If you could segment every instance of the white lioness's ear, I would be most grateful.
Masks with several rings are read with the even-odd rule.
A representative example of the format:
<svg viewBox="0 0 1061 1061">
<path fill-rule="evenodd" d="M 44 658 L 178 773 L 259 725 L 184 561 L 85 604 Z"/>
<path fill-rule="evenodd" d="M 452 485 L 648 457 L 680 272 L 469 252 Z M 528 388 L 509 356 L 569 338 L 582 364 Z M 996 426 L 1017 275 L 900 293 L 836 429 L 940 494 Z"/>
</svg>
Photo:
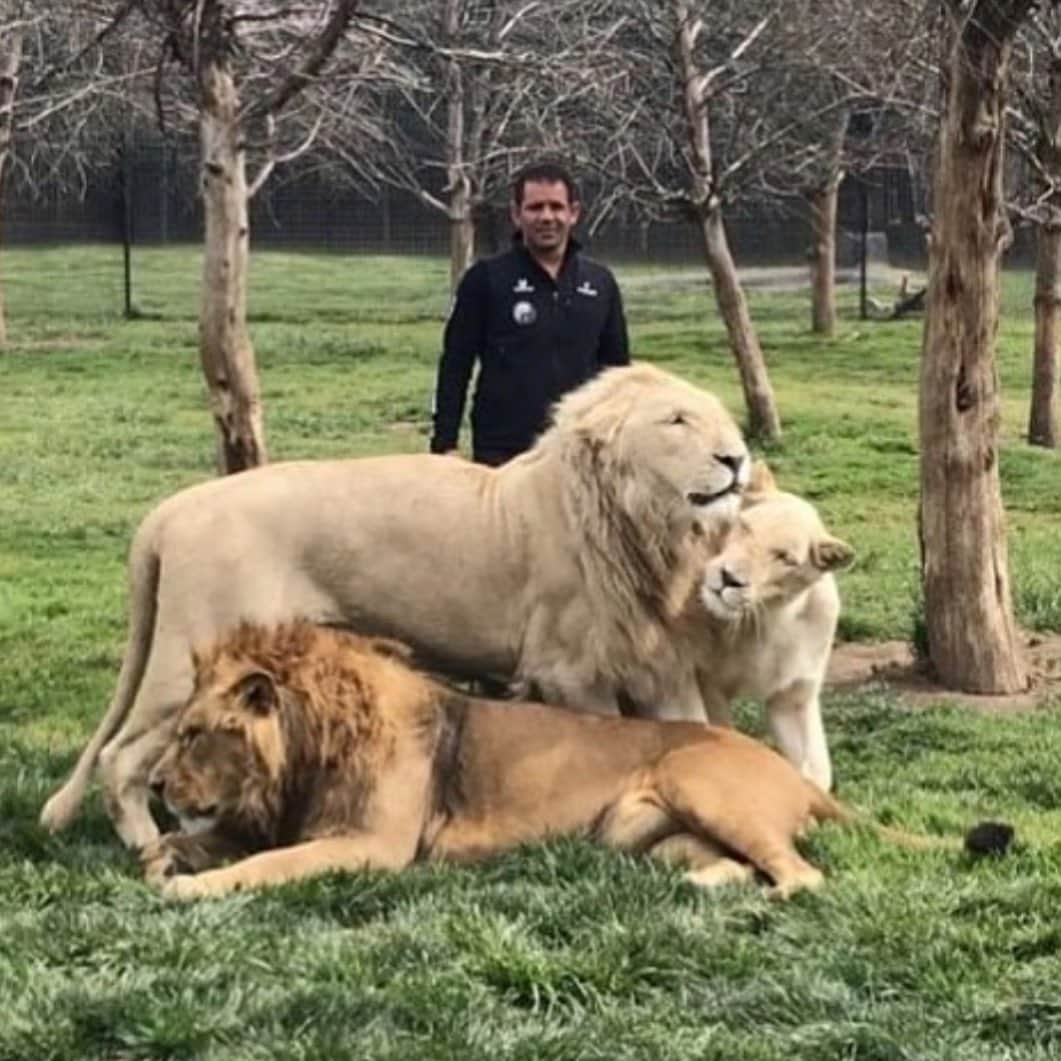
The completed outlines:
<svg viewBox="0 0 1061 1061">
<path fill-rule="evenodd" d="M 750 507 L 767 499 L 771 495 L 777 492 L 777 484 L 772 472 L 764 461 L 756 460 L 751 463 L 749 478 L 742 498 L 744 507 Z"/>
<path fill-rule="evenodd" d="M 816 543 L 811 550 L 811 558 L 814 565 L 824 572 L 844 569 L 852 564 L 855 558 L 855 551 L 850 545 L 840 539 L 832 537 L 827 537 Z"/>
</svg>

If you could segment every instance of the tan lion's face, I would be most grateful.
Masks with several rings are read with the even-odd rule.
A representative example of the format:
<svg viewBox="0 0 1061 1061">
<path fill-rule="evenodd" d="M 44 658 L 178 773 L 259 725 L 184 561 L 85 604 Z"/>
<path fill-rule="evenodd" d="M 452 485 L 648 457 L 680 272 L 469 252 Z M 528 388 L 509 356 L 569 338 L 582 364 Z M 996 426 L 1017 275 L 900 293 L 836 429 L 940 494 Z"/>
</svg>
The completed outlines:
<svg viewBox="0 0 1061 1061">
<path fill-rule="evenodd" d="M 245 662 L 222 660 L 207 670 L 197 667 L 196 689 L 179 717 L 175 736 L 151 773 L 150 786 L 189 833 L 222 824 L 249 830 L 268 820 L 268 810 L 274 807 L 285 763 L 284 741 L 279 716 L 279 692 L 271 676 Z"/>
<path fill-rule="evenodd" d="M 750 462 L 747 448 L 740 431 L 728 412 L 714 396 L 691 386 L 677 384 L 646 391 L 632 407 L 617 441 L 618 455 L 624 463 L 641 466 L 650 475 L 663 480 L 682 498 L 696 518 L 705 526 L 721 526 L 731 521 L 739 511 L 741 495 L 748 481 Z"/>
<path fill-rule="evenodd" d="M 826 573 L 846 567 L 853 561 L 854 551 L 849 545 L 828 533 L 814 507 L 795 495 L 775 491 L 760 495 L 750 495 L 726 538 L 722 551 L 707 563 L 699 596 L 705 608 L 714 618 L 727 622 L 736 622 L 759 611 L 794 599 Z"/>
</svg>

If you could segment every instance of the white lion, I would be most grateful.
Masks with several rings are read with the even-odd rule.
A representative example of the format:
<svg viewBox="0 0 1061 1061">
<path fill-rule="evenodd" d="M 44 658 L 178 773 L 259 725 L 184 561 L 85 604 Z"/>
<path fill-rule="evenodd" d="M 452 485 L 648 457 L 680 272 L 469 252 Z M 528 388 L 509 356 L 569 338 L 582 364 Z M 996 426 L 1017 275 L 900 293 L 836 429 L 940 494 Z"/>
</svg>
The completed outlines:
<svg viewBox="0 0 1061 1061">
<path fill-rule="evenodd" d="M 192 646 L 210 643 L 241 619 L 268 625 L 301 616 L 407 641 L 421 659 L 452 673 L 497 673 L 534 686 L 547 701 L 592 711 L 614 712 L 620 691 L 633 687 L 669 687 L 665 677 L 675 665 L 673 630 L 703 562 L 701 528 L 720 528 L 736 515 L 749 468 L 745 441 L 716 397 L 655 368 L 641 365 L 610 369 L 561 400 L 550 428 L 530 452 L 495 470 L 451 457 L 420 455 L 277 464 L 188 488 L 160 503 L 142 522 L 130 546 L 130 636 L 112 702 L 70 777 L 41 811 L 42 825 L 57 830 L 73 819 L 99 759 L 107 808 L 124 843 L 141 848 L 159 835 L 147 803 L 147 777 L 171 734 L 175 714 L 193 691 Z M 670 714 L 703 714 L 694 683 L 695 702 L 666 706 Z"/>
<path fill-rule="evenodd" d="M 855 556 L 852 547 L 827 532 L 815 507 L 798 496 L 778 490 L 766 466 L 756 463 L 738 520 L 734 522 L 720 551 L 707 562 L 700 590 L 687 611 L 687 655 L 694 662 L 705 708 L 713 724 L 732 725 L 730 703 L 741 696 L 764 701 L 768 726 L 779 749 L 805 776 L 827 791 L 832 785 L 832 772 L 819 699 L 840 611 L 840 599 L 833 572 L 849 565 Z"/>
</svg>

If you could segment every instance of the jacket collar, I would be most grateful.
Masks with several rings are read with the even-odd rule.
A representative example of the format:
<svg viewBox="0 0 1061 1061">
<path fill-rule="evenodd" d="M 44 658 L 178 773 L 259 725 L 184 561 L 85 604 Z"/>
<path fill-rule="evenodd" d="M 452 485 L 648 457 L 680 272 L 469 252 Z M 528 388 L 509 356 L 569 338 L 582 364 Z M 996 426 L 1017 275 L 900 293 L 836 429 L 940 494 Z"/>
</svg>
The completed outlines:
<svg viewBox="0 0 1061 1061">
<path fill-rule="evenodd" d="M 513 247 L 524 257 L 528 264 L 546 278 L 553 279 L 528 250 L 521 235 L 518 231 L 513 234 L 512 241 Z M 555 282 L 559 282 L 560 278 L 569 272 L 575 257 L 582 248 L 582 245 L 573 235 L 569 237 L 563 261 L 557 275 Z"/>
</svg>

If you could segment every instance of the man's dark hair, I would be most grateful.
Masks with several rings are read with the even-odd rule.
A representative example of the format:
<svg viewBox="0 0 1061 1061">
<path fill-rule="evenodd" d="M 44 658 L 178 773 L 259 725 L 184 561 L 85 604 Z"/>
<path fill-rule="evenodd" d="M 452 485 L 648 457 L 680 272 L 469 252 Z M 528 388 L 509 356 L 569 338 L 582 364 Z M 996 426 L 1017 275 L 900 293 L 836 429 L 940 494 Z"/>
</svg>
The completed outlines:
<svg viewBox="0 0 1061 1061">
<path fill-rule="evenodd" d="M 563 183 L 567 190 L 569 203 L 579 202 L 579 191 L 574 178 L 566 167 L 561 163 L 545 160 L 531 163 L 521 169 L 515 176 L 512 183 L 512 197 L 517 206 L 521 205 L 525 186 L 528 182 L 543 183 Z"/>
</svg>

